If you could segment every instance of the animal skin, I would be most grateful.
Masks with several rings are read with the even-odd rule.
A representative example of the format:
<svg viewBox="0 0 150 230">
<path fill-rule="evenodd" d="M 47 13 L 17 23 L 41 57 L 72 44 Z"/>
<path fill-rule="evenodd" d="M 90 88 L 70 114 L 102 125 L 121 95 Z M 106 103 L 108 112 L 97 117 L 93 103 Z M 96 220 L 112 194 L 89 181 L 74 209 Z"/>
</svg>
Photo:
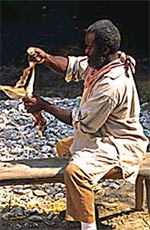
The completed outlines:
<svg viewBox="0 0 150 230">
<path fill-rule="evenodd" d="M 15 85 L 16 86 L 0 85 L 0 90 L 2 90 L 9 98 L 14 99 L 23 99 L 27 97 L 29 97 L 33 95 L 33 91 L 35 78 L 35 67 L 36 63 L 34 62 L 29 62 L 29 67 L 25 68 L 22 75 Z M 46 125 L 46 121 L 41 112 L 37 112 L 39 113 L 32 113 L 35 122 L 32 128 L 31 129 L 37 126 L 38 126 L 39 130 L 38 132 L 39 136 L 42 136 L 44 131 L 45 131 Z"/>
</svg>

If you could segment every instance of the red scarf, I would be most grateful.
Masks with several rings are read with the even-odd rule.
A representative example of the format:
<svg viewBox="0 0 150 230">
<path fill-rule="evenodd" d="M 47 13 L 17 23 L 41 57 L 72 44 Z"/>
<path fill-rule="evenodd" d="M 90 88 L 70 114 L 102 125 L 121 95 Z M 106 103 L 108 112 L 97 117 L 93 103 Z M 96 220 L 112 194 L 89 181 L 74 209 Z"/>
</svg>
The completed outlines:
<svg viewBox="0 0 150 230">
<path fill-rule="evenodd" d="M 130 56 L 125 54 L 124 52 L 118 51 L 118 59 L 117 59 L 102 67 L 101 69 L 97 70 L 90 67 L 88 72 L 85 78 L 84 85 L 87 89 L 88 88 L 86 93 L 88 97 L 89 93 L 90 94 L 93 87 L 97 81 L 112 69 L 119 66 L 123 66 L 125 67 L 126 75 L 129 68 L 129 66 L 133 74 L 135 71 L 135 64 L 136 64 L 134 59 Z"/>
</svg>

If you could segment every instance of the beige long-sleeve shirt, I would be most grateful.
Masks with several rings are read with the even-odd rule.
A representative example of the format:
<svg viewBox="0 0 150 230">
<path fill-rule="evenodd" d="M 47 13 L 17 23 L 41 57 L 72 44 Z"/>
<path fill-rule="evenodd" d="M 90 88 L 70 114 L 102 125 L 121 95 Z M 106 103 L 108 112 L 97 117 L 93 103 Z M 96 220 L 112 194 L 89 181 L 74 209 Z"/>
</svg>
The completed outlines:
<svg viewBox="0 0 150 230">
<path fill-rule="evenodd" d="M 111 169 L 116 166 L 122 167 L 124 177 L 130 182 L 134 183 L 139 169 L 139 163 L 143 158 L 147 147 L 148 141 L 143 132 L 143 128 L 139 121 L 140 107 L 137 91 L 131 71 L 129 71 L 129 77 L 126 76 L 124 66 L 120 66 L 113 69 L 98 80 L 87 98 L 86 95 L 87 88 L 84 89 L 79 108 L 73 111 L 74 140 L 70 150 L 72 154 L 71 161 L 80 167 L 91 179 L 95 183 L 99 180 Z M 73 81 L 84 80 L 84 79 L 88 70 L 88 61 L 87 57 L 78 57 L 70 56 L 65 81 Z"/>
</svg>

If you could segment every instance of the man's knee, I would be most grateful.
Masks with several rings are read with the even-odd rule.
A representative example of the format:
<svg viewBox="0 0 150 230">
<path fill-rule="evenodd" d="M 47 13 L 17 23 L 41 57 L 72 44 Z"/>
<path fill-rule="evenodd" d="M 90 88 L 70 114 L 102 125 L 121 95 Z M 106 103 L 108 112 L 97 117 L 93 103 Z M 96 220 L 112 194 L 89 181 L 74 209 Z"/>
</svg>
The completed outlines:
<svg viewBox="0 0 150 230">
<path fill-rule="evenodd" d="M 69 163 L 66 167 L 64 171 L 64 175 L 65 177 L 72 176 L 79 170 L 78 166 L 77 166 L 73 163 Z"/>
<path fill-rule="evenodd" d="M 69 163 L 66 167 L 64 171 L 64 179 L 65 183 L 73 181 L 71 182 L 76 183 L 79 185 L 82 185 L 82 187 L 84 183 L 84 185 L 89 184 L 90 184 L 89 179 L 89 178 L 77 165 L 73 163 Z"/>
<path fill-rule="evenodd" d="M 56 145 L 56 150 L 59 156 L 63 156 L 62 147 L 63 149 L 62 145 L 63 147 L 62 140 L 61 140 L 57 142 Z"/>
<path fill-rule="evenodd" d="M 73 139 L 73 137 L 67 137 L 69 138 L 65 138 L 61 140 L 60 139 L 56 145 L 56 150 L 59 156 L 62 157 L 70 157 L 71 155 L 71 154 L 69 149 L 72 143 Z"/>
</svg>

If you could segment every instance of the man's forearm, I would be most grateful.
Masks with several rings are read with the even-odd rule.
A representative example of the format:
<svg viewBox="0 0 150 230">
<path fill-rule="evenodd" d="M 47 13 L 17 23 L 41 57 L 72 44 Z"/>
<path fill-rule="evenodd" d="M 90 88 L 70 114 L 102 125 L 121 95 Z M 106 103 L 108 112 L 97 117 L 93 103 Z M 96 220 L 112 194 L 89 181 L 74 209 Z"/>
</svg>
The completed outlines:
<svg viewBox="0 0 150 230">
<path fill-rule="evenodd" d="M 61 121 L 69 125 L 72 125 L 72 112 L 69 110 L 58 107 L 47 102 L 45 102 L 44 106 L 44 110 L 47 112 L 51 114 Z"/>
<path fill-rule="evenodd" d="M 49 54 L 46 53 L 45 58 L 44 64 L 52 70 L 52 71 L 61 73 L 65 74 L 67 67 L 68 63 L 68 59 L 66 57 L 58 56 L 53 56 Z"/>
<path fill-rule="evenodd" d="M 52 71 L 61 73 L 65 74 L 67 68 L 68 62 L 68 58 L 61 56 L 54 56 L 45 52 L 45 51 L 37 47 L 29 47 L 27 50 L 28 56 L 29 54 L 29 59 L 31 62 L 35 62 L 39 64 L 44 64 L 52 70 Z"/>
</svg>

